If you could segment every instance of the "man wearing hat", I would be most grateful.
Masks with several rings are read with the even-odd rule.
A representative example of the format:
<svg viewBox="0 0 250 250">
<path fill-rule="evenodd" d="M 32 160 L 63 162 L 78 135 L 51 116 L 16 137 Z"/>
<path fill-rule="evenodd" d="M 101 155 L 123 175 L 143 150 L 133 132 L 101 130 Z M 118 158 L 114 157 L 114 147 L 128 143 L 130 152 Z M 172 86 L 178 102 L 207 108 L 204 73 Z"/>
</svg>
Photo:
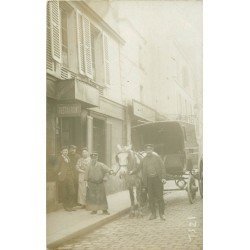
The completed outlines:
<svg viewBox="0 0 250 250">
<path fill-rule="evenodd" d="M 75 151 L 77 151 L 77 147 L 74 145 L 70 145 L 69 148 L 69 153 L 70 163 L 73 173 L 73 179 L 75 191 L 75 194 L 73 198 L 74 206 L 78 205 L 77 204 L 78 196 L 78 176 L 79 174 L 76 168 L 76 165 L 79 159 L 80 159 L 80 155 Z"/>
<path fill-rule="evenodd" d="M 98 210 L 102 210 L 104 215 L 109 215 L 106 195 L 104 183 L 104 177 L 106 173 L 112 174 L 114 170 L 112 170 L 104 164 L 100 162 L 98 162 L 98 154 L 99 153 L 95 152 L 90 155 L 91 159 L 90 163 L 87 168 L 86 171 L 87 190 L 86 199 L 87 209 L 92 211 L 91 214 L 96 214 Z"/>
<path fill-rule="evenodd" d="M 133 174 L 141 170 L 142 172 L 142 176 L 143 188 L 147 188 L 151 213 L 152 213 L 149 219 L 151 220 L 156 219 L 156 209 L 155 204 L 157 200 L 159 207 L 159 214 L 161 219 L 165 221 L 164 211 L 163 188 L 163 184 L 167 183 L 166 182 L 165 177 L 166 179 L 166 173 L 163 162 L 158 154 L 153 151 L 154 148 L 152 144 L 146 144 L 145 147 L 146 155 L 142 160 L 139 168 L 133 172 L 131 170 L 130 174 Z"/>
<path fill-rule="evenodd" d="M 61 150 L 61 154 L 58 159 L 57 165 L 58 175 L 58 179 L 60 186 L 63 206 L 66 211 L 74 211 L 73 206 L 73 201 L 75 193 L 73 178 L 74 178 L 72 169 L 70 165 L 70 160 L 68 156 L 68 149 L 65 145 Z"/>
</svg>

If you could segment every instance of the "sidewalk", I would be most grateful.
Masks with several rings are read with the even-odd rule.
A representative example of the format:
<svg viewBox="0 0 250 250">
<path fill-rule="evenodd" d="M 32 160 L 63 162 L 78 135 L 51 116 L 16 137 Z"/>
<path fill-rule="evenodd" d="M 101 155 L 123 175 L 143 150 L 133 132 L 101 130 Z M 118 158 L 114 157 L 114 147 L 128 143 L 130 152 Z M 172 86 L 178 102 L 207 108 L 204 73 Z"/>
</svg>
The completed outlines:
<svg viewBox="0 0 250 250">
<path fill-rule="evenodd" d="M 130 202 L 129 193 L 128 190 L 109 195 L 107 197 L 109 208 L 110 215 L 103 215 L 99 214 L 95 215 L 90 215 L 90 211 L 86 211 L 85 209 L 80 209 L 76 211 L 68 212 L 64 210 L 55 211 L 47 214 L 47 247 L 52 248 L 72 238 L 89 232 L 107 223 L 125 213 L 130 209 Z"/>
</svg>

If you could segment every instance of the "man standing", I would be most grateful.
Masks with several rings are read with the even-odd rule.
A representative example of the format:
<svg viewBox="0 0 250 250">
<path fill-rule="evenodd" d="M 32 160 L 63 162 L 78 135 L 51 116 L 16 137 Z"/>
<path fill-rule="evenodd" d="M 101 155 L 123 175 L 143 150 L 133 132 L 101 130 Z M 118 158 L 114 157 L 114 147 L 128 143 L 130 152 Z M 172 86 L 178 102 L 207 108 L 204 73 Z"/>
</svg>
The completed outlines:
<svg viewBox="0 0 250 250">
<path fill-rule="evenodd" d="M 91 160 L 86 170 L 87 191 L 86 198 L 87 209 L 92 211 L 91 214 L 96 214 L 98 210 L 102 210 L 104 215 L 109 215 L 106 195 L 104 183 L 104 177 L 106 173 L 112 174 L 114 170 L 112 170 L 102 163 L 97 161 L 98 159 L 98 155 L 97 153 L 93 153 L 89 156 L 91 156 Z"/>
<path fill-rule="evenodd" d="M 57 164 L 58 176 L 58 180 L 60 184 L 62 199 L 63 206 L 66 211 L 74 211 L 73 206 L 73 200 L 75 193 L 73 178 L 73 173 L 72 169 L 70 165 L 70 160 L 68 156 L 68 151 L 67 147 L 63 147 L 61 151 L 61 155 L 59 156 Z"/>
<path fill-rule="evenodd" d="M 140 170 L 142 170 L 142 176 L 143 188 L 147 188 L 151 213 L 152 213 L 149 219 L 151 220 L 156 219 L 156 209 L 155 204 L 157 200 L 159 207 L 159 214 L 161 219 L 165 221 L 164 209 L 163 190 L 163 186 L 166 182 L 165 177 L 166 179 L 166 173 L 163 162 L 158 154 L 154 153 L 153 150 L 154 149 L 152 144 L 148 144 L 146 145 L 145 146 L 145 150 L 147 154 L 142 160 L 140 167 L 136 170 L 132 172 L 130 172 L 130 174 L 134 174 Z"/>
<path fill-rule="evenodd" d="M 78 176 L 79 175 L 77 169 L 76 170 L 76 165 L 79 159 L 80 159 L 80 156 L 77 152 L 76 154 L 77 147 L 74 145 L 70 145 L 69 148 L 69 153 L 70 163 L 73 173 L 73 180 L 74 184 L 75 194 L 73 198 L 74 207 L 75 206 L 77 206 L 78 194 Z"/>
</svg>

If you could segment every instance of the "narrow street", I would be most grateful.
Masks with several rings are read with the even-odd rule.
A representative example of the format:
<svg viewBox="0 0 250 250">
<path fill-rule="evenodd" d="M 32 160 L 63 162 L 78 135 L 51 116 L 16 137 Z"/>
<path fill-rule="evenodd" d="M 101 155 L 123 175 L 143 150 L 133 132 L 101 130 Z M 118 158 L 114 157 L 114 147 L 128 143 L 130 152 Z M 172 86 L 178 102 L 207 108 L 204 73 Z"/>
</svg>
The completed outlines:
<svg viewBox="0 0 250 250">
<path fill-rule="evenodd" d="M 202 249 L 202 236 L 203 232 L 202 221 L 202 200 L 198 192 L 197 194 L 197 198 L 194 204 L 189 204 L 187 193 L 184 191 L 178 191 L 176 192 L 166 193 L 164 197 L 165 201 L 165 209 L 166 221 L 161 221 L 159 217 L 155 220 L 151 221 L 147 220 L 150 214 L 147 210 L 143 218 L 130 218 L 126 215 L 100 228 L 89 234 L 72 240 L 57 248 L 58 250 L 67 249 L 151 249 L 168 249 L 189 250 Z"/>
</svg>

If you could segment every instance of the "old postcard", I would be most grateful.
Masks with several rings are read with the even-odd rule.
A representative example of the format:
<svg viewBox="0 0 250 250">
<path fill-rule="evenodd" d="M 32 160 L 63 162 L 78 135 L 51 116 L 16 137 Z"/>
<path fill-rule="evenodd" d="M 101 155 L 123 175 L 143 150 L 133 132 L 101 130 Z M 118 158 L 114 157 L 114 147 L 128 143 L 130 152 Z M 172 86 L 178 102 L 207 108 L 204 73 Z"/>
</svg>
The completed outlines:
<svg viewBox="0 0 250 250">
<path fill-rule="evenodd" d="M 171 249 L 185 250 L 203 249 L 203 140 L 202 39 L 202 1 L 188 0 L 102 0 L 58 1 L 52 0 L 47 2 L 46 101 L 46 163 L 47 245 L 48 249 Z"/>
</svg>

